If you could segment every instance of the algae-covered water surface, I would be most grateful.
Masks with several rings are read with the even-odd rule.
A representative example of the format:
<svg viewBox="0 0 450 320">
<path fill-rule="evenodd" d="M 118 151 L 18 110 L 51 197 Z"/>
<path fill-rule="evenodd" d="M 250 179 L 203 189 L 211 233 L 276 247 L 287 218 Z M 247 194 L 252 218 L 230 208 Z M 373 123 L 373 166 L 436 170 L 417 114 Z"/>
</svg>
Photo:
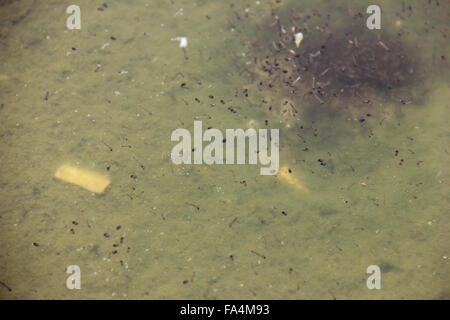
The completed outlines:
<svg viewBox="0 0 450 320">
<path fill-rule="evenodd" d="M 449 33 L 450 5 L 447 1 L 377 1 L 381 25 L 373 27 L 375 11 L 367 12 L 370 1 L 231 1 L 145 0 L 70 1 L 0 0 L 0 240 L 0 299 L 450 299 L 449 172 Z M 249 134 L 243 145 L 225 132 L 240 129 Z M 254 149 L 249 143 L 254 137 L 258 144 Z M 227 156 L 236 152 L 236 162 Z"/>
</svg>

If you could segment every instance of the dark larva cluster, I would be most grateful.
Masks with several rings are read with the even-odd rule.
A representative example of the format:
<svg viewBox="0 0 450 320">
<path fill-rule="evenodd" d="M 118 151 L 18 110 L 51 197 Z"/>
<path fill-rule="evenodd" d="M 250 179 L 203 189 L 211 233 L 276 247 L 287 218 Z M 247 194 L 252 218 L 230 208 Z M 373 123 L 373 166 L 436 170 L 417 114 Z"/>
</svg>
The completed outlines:
<svg viewBox="0 0 450 320">
<path fill-rule="evenodd" d="M 368 108 L 375 102 L 379 105 L 392 103 L 403 104 L 417 103 L 421 96 L 415 89 L 421 82 L 423 77 L 421 65 L 415 53 L 416 49 L 413 44 L 402 41 L 402 33 L 380 30 L 373 31 L 366 28 L 363 19 L 358 19 L 358 25 L 349 17 L 341 20 L 350 20 L 349 24 L 342 23 L 331 28 L 330 16 L 324 17 L 316 14 L 313 24 L 310 16 L 306 14 L 298 15 L 294 12 L 286 22 L 276 15 L 270 28 L 275 28 L 272 44 L 262 55 L 255 52 L 257 74 L 262 78 L 257 80 L 271 91 L 281 91 L 282 96 L 289 99 L 293 104 L 322 105 L 332 111 Z M 296 37 L 299 33 L 304 39 L 296 44 Z M 261 48 L 256 49 L 262 52 Z"/>
</svg>

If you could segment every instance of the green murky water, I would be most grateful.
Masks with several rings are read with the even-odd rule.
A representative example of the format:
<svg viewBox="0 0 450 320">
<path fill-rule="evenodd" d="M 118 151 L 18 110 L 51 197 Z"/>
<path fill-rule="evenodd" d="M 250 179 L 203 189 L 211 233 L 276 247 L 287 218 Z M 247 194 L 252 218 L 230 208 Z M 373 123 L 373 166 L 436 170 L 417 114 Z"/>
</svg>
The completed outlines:
<svg viewBox="0 0 450 320">
<path fill-rule="evenodd" d="M 273 46 L 275 14 L 289 28 L 289 15 L 295 10 L 314 16 L 308 26 L 330 14 L 330 28 L 337 29 L 360 11 L 364 16 L 360 27 L 365 29 L 365 8 L 371 3 L 339 1 L 330 6 L 329 1 L 250 1 L 246 3 L 222 1 L 106 1 L 77 1 L 81 9 L 81 30 L 67 30 L 65 12 L 71 1 L 1 1 L 0 46 L 0 142 L 1 152 L 0 185 L 0 297 L 4 299 L 308 299 L 414 299 L 448 299 L 450 274 L 448 178 L 449 68 L 448 25 L 450 6 L 442 1 L 382 1 L 382 29 L 402 33 L 402 40 L 410 45 L 426 72 L 422 80 L 404 91 L 408 96 L 364 107 L 330 111 L 327 107 L 257 83 L 266 81 L 254 61 L 274 54 Z M 179 128 L 192 129 L 194 119 L 201 118 L 205 127 L 228 128 L 267 127 L 281 129 L 280 165 L 292 169 L 292 179 L 259 175 L 259 165 L 174 165 L 170 160 L 172 130 Z M 110 176 L 111 184 L 101 196 L 53 178 L 57 167 L 67 162 Z M 368 265 L 378 265 L 382 270 L 382 290 L 369 290 L 366 285 Z M 66 286 L 68 265 L 81 267 L 81 290 L 69 290 Z M 295 102 L 298 118 L 279 113 L 284 98 Z M 188 36 L 188 47 L 182 51 L 173 37 Z M 261 101 L 265 99 L 275 106 L 271 112 Z"/>
</svg>

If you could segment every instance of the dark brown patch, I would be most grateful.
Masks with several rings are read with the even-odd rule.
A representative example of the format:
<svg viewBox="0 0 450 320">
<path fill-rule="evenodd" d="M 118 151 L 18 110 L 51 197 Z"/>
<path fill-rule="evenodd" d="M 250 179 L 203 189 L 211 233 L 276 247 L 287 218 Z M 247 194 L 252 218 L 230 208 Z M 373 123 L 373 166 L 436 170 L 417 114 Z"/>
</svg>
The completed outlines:
<svg viewBox="0 0 450 320">
<path fill-rule="evenodd" d="M 256 66 L 262 79 L 256 79 L 257 83 L 265 84 L 267 96 L 286 96 L 295 104 L 322 105 L 333 113 L 340 112 L 345 114 L 345 110 L 354 109 L 366 112 L 378 106 L 392 102 L 401 105 L 422 102 L 423 93 L 417 92 L 416 88 L 423 83 L 424 73 L 414 45 L 403 42 L 401 33 L 393 34 L 387 30 L 373 31 L 366 28 L 363 20 L 353 21 L 354 17 L 349 16 L 347 26 L 342 28 L 330 27 L 325 16 L 315 16 L 314 22 L 310 21 L 306 13 L 300 16 L 293 12 L 290 18 L 278 18 L 269 27 L 275 29 L 270 49 L 267 45 L 267 37 L 263 37 L 265 44 L 254 44 Z M 294 34 L 302 31 L 304 37 L 300 47 L 296 48 L 294 41 Z M 305 25 L 316 26 L 311 29 Z"/>
</svg>

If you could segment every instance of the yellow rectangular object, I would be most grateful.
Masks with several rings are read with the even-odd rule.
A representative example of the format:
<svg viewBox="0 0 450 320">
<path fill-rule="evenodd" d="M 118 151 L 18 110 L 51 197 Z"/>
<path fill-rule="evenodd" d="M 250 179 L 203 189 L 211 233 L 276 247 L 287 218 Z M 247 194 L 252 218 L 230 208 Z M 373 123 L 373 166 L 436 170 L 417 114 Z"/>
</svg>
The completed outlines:
<svg viewBox="0 0 450 320">
<path fill-rule="evenodd" d="M 81 168 L 66 164 L 59 166 L 55 174 L 55 177 L 62 180 L 82 187 L 90 191 L 97 193 L 103 193 L 104 191 L 111 182 L 109 178 L 98 173 L 86 170 Z"/>
</svg>

